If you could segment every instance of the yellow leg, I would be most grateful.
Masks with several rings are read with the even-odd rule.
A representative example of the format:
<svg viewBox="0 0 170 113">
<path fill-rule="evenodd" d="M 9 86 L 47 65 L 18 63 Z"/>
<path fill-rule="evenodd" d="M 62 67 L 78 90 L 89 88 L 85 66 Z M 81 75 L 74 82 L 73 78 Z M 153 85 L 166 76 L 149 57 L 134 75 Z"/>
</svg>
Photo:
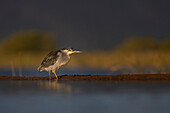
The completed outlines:
<svg viewBox="0 0 170 113">
<path fill-rule="evenodd" d="M 50 77 L 51 71 L 49 71 L 49 80 L 51 79 L 51 75 Z"/>
<path fill-rule="evenodd" d="M 55 71 L 53 72 L 55 75 L 57 81 L 58 79 L 56 72 Z"/>
</svg>

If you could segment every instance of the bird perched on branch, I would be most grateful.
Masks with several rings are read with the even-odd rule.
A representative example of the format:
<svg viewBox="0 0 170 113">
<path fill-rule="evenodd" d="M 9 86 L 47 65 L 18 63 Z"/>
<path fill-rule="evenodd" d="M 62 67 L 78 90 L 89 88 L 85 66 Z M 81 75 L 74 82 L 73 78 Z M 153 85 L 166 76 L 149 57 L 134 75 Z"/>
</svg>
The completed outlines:
<svg viewBox="0 0 170 113">
<path fill-rule="evenodd" d="M 60 67 L 66 64 L 70 61 L 70 55 L 74 53 L 81 53 L 81 51 L 76 51 L 71 48 L 63 48 L 63 49 L 56 51 L 51 51 L 44 59 L 41 64 L 37 69 L 40 73 L 41 71 L 45 70 L 49 72 L 49 79 L 51 79 L 51 76 L 50 75 L 52 71 L 54 73 L 57 80 L 58 80 L 58 79 L 57 75 L 55 71 L 59 69 L 60 69 Z"/>
</svg>

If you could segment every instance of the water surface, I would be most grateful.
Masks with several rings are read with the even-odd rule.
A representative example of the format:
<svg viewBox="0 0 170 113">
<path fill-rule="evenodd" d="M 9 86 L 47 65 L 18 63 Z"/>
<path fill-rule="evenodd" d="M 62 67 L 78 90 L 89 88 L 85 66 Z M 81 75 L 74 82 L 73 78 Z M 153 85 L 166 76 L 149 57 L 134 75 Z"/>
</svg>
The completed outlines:
<svg viewBox="0 0 170 113">
<path fill-rule="evenodd" d="M 76 81 L 72 82 L 54 81 L 26 81 L 28 80 L 22 81 L 17 81 L 7 80 L 5 81 L 0 81 L 0 113 L 60 113 L 118 113 L 170 113 L 170 83 L 168 82 L 108 82 L 104 82 L 100 81 L 96 82 Z"/>
</svg>

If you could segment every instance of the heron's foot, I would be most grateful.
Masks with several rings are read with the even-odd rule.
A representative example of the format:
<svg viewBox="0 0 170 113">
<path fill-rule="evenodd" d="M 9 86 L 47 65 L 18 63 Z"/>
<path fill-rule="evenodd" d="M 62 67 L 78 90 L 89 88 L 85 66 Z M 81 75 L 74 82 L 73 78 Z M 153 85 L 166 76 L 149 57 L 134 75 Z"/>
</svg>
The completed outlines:
<svg viewBox="0 0 170 113">
<path fill-rule="evenodd" d="M 51 80 L 51 76 L 49 76 L 49 80 Z"/>
<path fill-rule="evenodd" d="M 57 76 L 54 80 L 58 81 L 58 77 Z"/>
</svg>

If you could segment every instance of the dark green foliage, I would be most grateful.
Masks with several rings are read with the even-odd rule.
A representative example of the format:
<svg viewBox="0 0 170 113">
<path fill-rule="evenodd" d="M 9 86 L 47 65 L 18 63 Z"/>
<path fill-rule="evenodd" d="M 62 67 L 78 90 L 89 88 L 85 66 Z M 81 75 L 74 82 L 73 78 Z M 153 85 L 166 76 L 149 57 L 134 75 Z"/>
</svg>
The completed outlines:
<svg viewBox="0 0 170 113">
<path fill-rule="evenodd" d="M 5 39 L 1 44 L 1 50 L 7 52 L 11 53 L 22 52 L 37 52 L 48 51 L 56 48 L 57 47 L 55 43 L 56 43 L 55 39 L 50 35 L 40 31 L 37 31 L 33 30 L 35 31 L 30 31 L 20 32 L 12 35 L 6 38 Z"/>
<path fill-rule="evenodd" d="M 118 51 L 144 51 L 157 50 L 158 48 L 158 43 L 156 41 L 149 37 L 132 37 L 134 38 L 129 38 L 125 40 L 122 44 L 120 44 L 117 48 Z"/>
<path fill-rule="evenodd" d="M 164 51 L 170 51 L 170 39 L 168 40 L 166 40 L 160 44 L 159 49 L 159 50 Z"/>
</svg>

